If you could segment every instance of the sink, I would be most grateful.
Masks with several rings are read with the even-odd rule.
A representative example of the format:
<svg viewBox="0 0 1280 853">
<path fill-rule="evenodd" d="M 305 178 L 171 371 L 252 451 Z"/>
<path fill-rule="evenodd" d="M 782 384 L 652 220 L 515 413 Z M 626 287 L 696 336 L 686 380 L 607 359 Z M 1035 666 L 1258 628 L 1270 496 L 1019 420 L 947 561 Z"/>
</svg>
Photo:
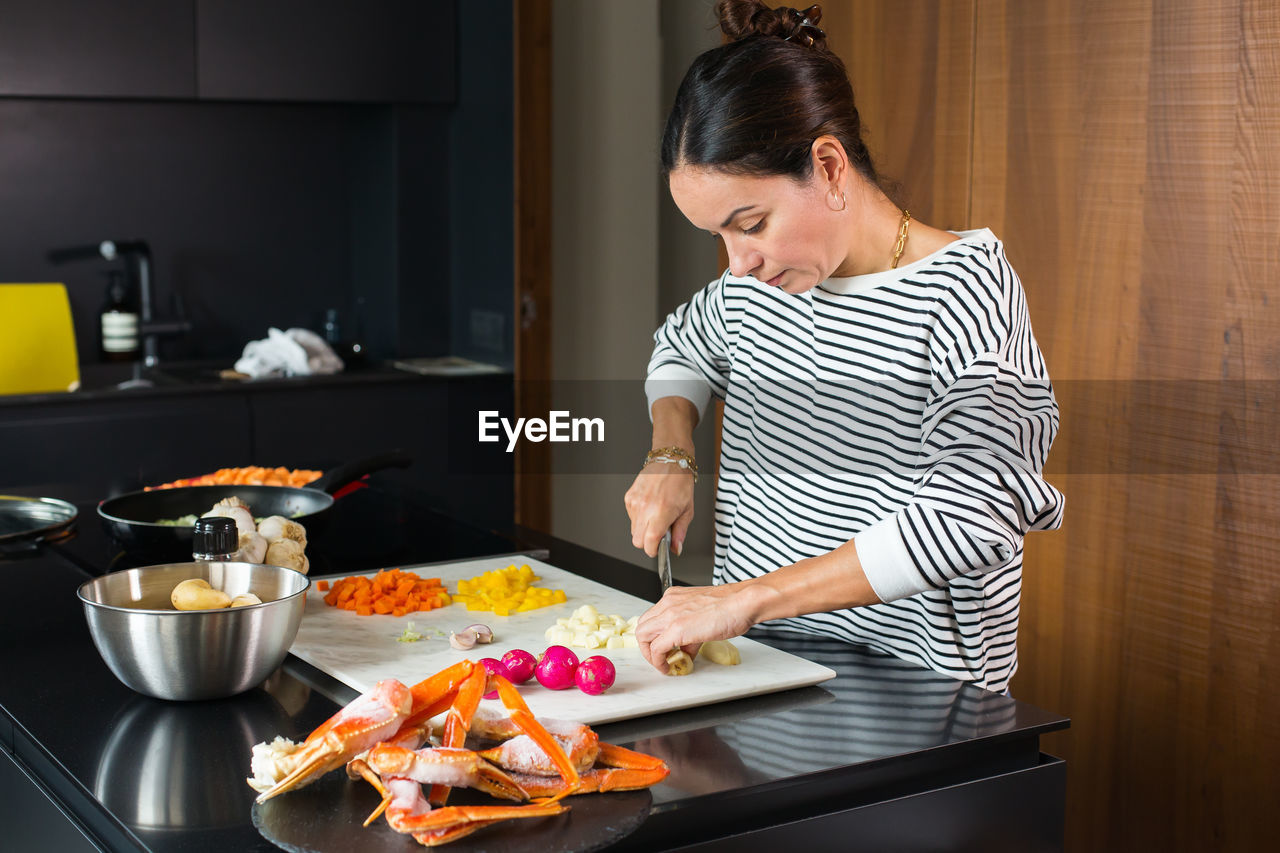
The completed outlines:
<svg viewBox="0 0 1280 853">
<path fill-rule="evenodd" d="M 175 386 L 189 384 L 178 377 L 171 375 L 163 369 L 145 368 L 138 363 L 80 364 L 80 391 L 98 391 L 116 389 L 125 390 L 131 386 L 124 384 L 140 380 L 149 384 L 142 387 Z"/>
<path fill-rule="evenodd" d="M 234 359 L 216 362 L 165 362 L 151 371 L 173 383 L 187 385 L 195 385 L 216 384 L 235 380 L 227 380 L 221 375 L 222 371 L 227 370 Z"/>
</svg>

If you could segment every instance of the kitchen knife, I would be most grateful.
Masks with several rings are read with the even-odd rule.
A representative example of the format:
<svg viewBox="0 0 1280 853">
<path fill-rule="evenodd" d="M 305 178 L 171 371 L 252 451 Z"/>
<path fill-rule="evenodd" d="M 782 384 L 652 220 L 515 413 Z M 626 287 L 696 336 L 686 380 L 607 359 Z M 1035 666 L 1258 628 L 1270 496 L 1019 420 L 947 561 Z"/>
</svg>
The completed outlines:
<svg viewBox="0 0 1280 853">
<path fill-rule="evenodd" d="M 672 584 L 670 551 L 671 545 L 671 534 L 669 529 L 660 541 L 658 546 L 657 563 L 658 574 L 661 586 L 661 594 L 665 594 Z M 693 663 L 689 655 L 680 648 L 674 648 L 667 655 L 665 659 L 668 667 L 667 674 L 677 676 L 687 675 L 692 671 Z"/>
<path fill-rule="evenodd" d="M 661 594 L 665 594 L 672 583 L 670 556 L 671 533 L 669 529 L 661 539 L 658 546 L 657 561 L 657 569 L 661 587 Z"/>
</svg>

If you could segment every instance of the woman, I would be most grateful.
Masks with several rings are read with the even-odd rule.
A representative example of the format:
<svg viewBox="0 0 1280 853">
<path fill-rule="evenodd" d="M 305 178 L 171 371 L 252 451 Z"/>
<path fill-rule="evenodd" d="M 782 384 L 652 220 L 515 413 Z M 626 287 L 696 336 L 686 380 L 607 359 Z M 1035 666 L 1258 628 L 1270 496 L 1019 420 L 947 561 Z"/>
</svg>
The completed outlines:
<svg viewBox="0 0 1280 853">
<path fill-rule="evenodd" d="M 1004 691 L 1015 669 L 1023 535 L 1060 526 L 1064 498 L 1040 474 L 1058 425 L 1057 407 L 1017 277 L 990 230 L 950 233 L 914 220 L 882 192 L 865 145 L 847 74 L 817 26 L 820 10 L 771 9 L 753 0 L 721 0 L 716 9 L 730 42 L 696 58 L 677 95 L 663 138 L 662 163 L 673 199 L 691 223 L 724 241 L 730 268 L 672 314 L 657 332 L 646 387 L 653 423 L 653 450 L 625 498 L 635 544 L 652 557 L 668 529 L 678 554 L 692 518 L 695 475 L 692 433 L 712 393 L 725 401 L 717 497 L 714 586 L 672 589 L 638 621 L 637 633 L 644 656 L 661 671 L 676 647 L 693 654 L 703 641 L 734 637 L 758 623 L 856 641 L 995 691 Z"/>
</svg>

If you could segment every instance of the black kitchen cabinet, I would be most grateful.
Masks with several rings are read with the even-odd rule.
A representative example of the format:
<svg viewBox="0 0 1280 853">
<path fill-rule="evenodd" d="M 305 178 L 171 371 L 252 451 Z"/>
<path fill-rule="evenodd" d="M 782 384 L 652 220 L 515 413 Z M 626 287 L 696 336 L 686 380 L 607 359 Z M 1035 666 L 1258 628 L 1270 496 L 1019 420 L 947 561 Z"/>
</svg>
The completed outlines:
<svg viewBox="0 0 1280 853">
<path fill-rule="evenodd" d="M 451 104 L 456 96 L 456 0 L 245 0 L 165 0 L 9 0 L 0 12 L 0 96 L 363 103 Z"/>
<path fill-rule="evenodd" d="M 100 848 L 88 838 L 76 820 L 67 815 L 55 798 L 45 791 L 45 787 L 4 748 L 0 748 L 0 826 L 5 827 L 6 849 L 18 851 L 41 850 L 56 850 L 62 853 L 94 853 Z"/>
<path fill-rule="evenodd" d="M 171 0 L 40 0 L 36 2 L 5 2 L 0 13 L 0 96 L 190 99 L 196 95 L 195 66 L 194 3 Z"/>
<path fill-rule="evenodd" d="M 140 392 L 80 401 L 67 400 L 48 405 L 0 405 L 0 481 L 7 485 L 33 487 L 56 482 L 81 482 L 98 498 L 226 466 L 228 460 L 253 458 L 248 404 L 244 395 L 171 395 Z"/>
<path fill-rule="evenodd" d="M 358 4 L 345 0 L 200 0 L 196 9 L 197 73 L 199 99 L 403 103 L 450 103 L 455 97 L 455 42 L 456 12 L 453 0 L 367 0 Z"/>
<path fill-rule="evenodd" d="M 328 470 L 339 464 L 399 448 L 414 460 L 408 469 L 380 472 L 377 477 L 411 487 L 435 506 L 487 526 L 510 525 L 514 513 L 513 460 L 500 443 L 477 442 L 478 411 L 491 410 L 512 416 L 513 385 L 510 374 L 451 378 L 424 377 L 390 368 L 375 368 L 364 372 L 244 383 L 212 382 L 125 391 L 103 390 L 76 394 L 0 397 L 0 488 L 84 502 L 226 467 L 259 465 Z M 81 491 L 73 495 L 43 491 L 49 485 L 75 482 Z"/>
<path fill-rule="evenodd" d="M 456 515 L 489 525 L 509 523 L 513 516 L 513 458 L 497 445 L 477 442 L 479 410 L 511 411 L 512 385 L 508 374 L 455 381 L 428 380 L 335 385 L 322 389 L 296 386 L 250 395 L 256 459 L 299 460 L 293 464 L 327 469 L 339 464 L 396 449 L 408 451 L 414 460 L 408 469 L 383 471 L 378 477 L 414 486 L 435 505 Z"/>
</svg>

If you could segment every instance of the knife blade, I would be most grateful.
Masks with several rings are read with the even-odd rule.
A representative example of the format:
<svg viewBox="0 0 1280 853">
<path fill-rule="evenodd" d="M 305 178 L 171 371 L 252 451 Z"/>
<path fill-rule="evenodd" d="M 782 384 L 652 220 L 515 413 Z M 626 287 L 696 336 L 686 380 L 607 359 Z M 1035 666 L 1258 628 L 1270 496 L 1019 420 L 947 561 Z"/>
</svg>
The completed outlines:
<svg viewBox="0 0 1280 853">
<path fill-rule="evenodd" d="M 657 558 L 658 574 L 661 586 L 661 594 L 665 594 L 672 584 L 670 551 L 671 545 L 671 534 L 669 529 L 659 542 Z M 674 648 L 666 655 L 666 662 L 668 667 L 667 674 L 678 676 L 686 675 L 692 672 L 693 662 L 689 655 L 679 648 Z"/>
<path fill-rule="evenodd" d="M 671 534 L 669 529 L 660 541 L 657 554 L 657 571 L 661 586 L 661 594 L 665 594 L 672 584 L 670 552 Z"/>
</svg>

